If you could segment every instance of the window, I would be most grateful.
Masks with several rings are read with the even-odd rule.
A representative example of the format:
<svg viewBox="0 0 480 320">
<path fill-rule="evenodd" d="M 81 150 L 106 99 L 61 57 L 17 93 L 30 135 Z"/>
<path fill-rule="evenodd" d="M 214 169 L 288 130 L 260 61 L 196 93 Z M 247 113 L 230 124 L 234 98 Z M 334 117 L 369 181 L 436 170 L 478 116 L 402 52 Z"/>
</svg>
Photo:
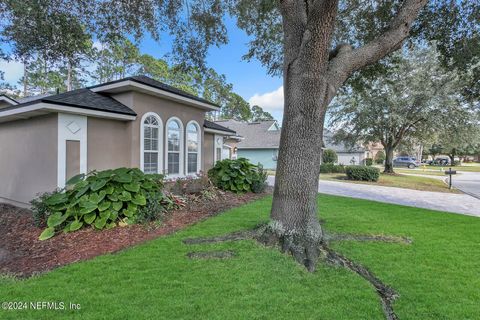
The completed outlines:
<svg viewBox="0 0 480 320">
<path fill-rule="evenodd" d="M 187 133 L 187 174 L 196 173 L 200 171 L 200 161 L 199 157 L 200 151 L 200 140 L 199 127 L 195 122 L 190 122 L 187 126 L 186 135 Z"/>
<path fill-rule="evenodd" d="M 181 175 L 181 165 L 183 158 L 182 151 L 183 153 L 182 132 L 183 128 L 181 122 L 175 118 L 168 121 L 167 128 L 167 171 L 169 175 Z"/>
<path fill-rule="evenodd" d="M 144 117 L 142 124 L 142 145 L 141 164 L 142 168 L 145 173 L 160 173 L 161 169 L 160 145 L 162 140 L 161 139 L 161 121 L 159 117 L 155 114 L 151 113 L 146 113 Z"/>
</svg>

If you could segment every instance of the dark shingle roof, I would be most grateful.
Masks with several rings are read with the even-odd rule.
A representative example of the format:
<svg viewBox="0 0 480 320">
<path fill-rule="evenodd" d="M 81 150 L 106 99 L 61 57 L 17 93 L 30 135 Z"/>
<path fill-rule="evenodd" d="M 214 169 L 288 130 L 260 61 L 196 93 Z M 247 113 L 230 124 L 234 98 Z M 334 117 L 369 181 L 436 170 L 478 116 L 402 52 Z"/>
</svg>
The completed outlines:
<svg viewBox="0 0 480 320">
<path fill-rule="evenodd" d="M 79 89 L 60 94 L 43 97 L 13 106 L 1 109 L 0 112 L 6 111 L 41 102 L 68 106 L 100 111 L 136 116 L 136 114 L 133 110 L 112 98 L 92 91 L 88 89 Z"/>
<path fill-rule="evenodd" d="M 220 125 L 216 123 L 206 120 L 204 120 L 204 127 L 210 129 L 214 130 L 218 130 L 227 132 L 231 132 L 232 134 L 236 134 L 236 131 L 233 130 L 226 127 Z"/>
<path fill-rule="evenodd" d="M 238 135 L 242 136 L 244 139 L 238 143 L 238 148 L 253 149 L 259 149 L 263 148 L 274 149 L 278 148 L 280 143 L 280 130 L 273 130 L 269 131 L 268 129 L 277 122 L 274 120 L 270 120 L 255 122 L 245 122 L 234 120 L 222 120 L 215 123 L 217 125 L 221 124 L 231 129 L 236 131 Z"/>
<path fill-rule="evenodd" d="M 113 81 L 93 86 L 89 87 L 90 89 L 104 86 L 125 81 L 132 81 L 143 84 L 148 86 L 166 91 L 172 93 L 204 103 L 217 107 L 221 107 L 207 100 L 196 96 L 185 91 L 181 90 L 169 85 L 163 83 L 143 75 L 138 76 L 133 76 Z"/>
</svg>

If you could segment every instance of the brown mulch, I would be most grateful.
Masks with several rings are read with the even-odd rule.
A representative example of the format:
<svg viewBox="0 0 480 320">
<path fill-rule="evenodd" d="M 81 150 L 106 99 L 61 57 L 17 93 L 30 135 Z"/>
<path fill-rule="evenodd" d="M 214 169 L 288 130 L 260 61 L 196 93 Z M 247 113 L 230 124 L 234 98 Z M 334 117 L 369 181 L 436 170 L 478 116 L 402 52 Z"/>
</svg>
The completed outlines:
<svg viewBox="0 0 480 320">
<path fill-rule="evenodd" d="M 60 233 L 47 241 L 39 241 L 38 238 L 43 229 L 34 226 L 31 211 L 7 204 L 0 204 L 0 274 L 10 274 L 19 277 L 26 277 L 78 261 L 89 259 L 103 254 L 112 253 L 137 244 L 165 235 L 170 234 L 181 229 L 231 208 L 247 203 L 265 196 L 265 194 L 242 194 L 224 193 L 220 199 L 200 203 L 172 212 L 161 225 L 157 227 L 154 223 L 147 225 L 134 225 L 99 231 L 92 228 L 87 228 L 71 233 Z"/>
</svg>

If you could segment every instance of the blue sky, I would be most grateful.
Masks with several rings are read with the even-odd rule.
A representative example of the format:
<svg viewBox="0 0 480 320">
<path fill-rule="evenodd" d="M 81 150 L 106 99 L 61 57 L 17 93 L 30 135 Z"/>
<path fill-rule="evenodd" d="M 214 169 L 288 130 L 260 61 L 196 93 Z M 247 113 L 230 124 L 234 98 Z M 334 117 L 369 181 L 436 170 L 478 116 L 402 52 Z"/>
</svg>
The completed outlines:
<svg viewBox="0 0 480 320">
<path fill-rule="evenodd" d="M 234 87 L 234 91 L 239 94 L 246 100 L 253 104 L 258 104 L 271 113 L 279 120 L 281 121 L 283 105 L 283 93 L 281 89 L 282 81 L 281 77 L 273 77 L 268 75 L 266 69 L 256 60 L 248 61 L 242 60 L 242 56 L 247 52 L 247 46 L 249 38 L 243 31 L 237 28 L 234 21 L 229 18 L 227 25 L 229 39 L 229 43 L 219 48 L 211 48 L 207 60 L 207 64 L 221 74 L 225 74 L 228 82 L 232 83 Z M 158 57 L 162 57 L 167 54 L 170 48 L 170 40 L 167 36 L 163 36 L 159 44 L 147 35 L 140 43 L 140 51 Z M 0 70 L 5 72 L 5 80 L 12 84 L 16 84 L 22 75 L 23 67 L 19 62 L 8 62 L 0 61 Z"/>
</svg>

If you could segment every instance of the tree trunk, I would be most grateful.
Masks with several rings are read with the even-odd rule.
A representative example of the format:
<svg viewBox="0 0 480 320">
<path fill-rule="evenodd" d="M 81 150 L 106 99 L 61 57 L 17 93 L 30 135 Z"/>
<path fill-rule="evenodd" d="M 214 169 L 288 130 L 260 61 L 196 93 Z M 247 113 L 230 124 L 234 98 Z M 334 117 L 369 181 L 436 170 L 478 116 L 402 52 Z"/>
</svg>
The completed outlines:
<svg viewBox="0 0 480 320">
<path fill-rule="evenodd" d="M 386 154 L 384 169 L 384 173 L 391 174 L 395 173 L 394 172 L 393 165 L 394 152 L 394 148 L 390 146 L 385 146 L 385 156 Z"/>
<path fill-rule="evenodd" d="M 72 90 L 72 64 L 69 60 L 67 68 L 67 92 Z"/>
<path fill-rule="evenodd" d="M 25 58 L 23 62 L 24 66 L 24 70 L 23 83 L 23 97 L 29 96 L 28 95 L 28 70 L 27 61 Z"/>
</svg>

